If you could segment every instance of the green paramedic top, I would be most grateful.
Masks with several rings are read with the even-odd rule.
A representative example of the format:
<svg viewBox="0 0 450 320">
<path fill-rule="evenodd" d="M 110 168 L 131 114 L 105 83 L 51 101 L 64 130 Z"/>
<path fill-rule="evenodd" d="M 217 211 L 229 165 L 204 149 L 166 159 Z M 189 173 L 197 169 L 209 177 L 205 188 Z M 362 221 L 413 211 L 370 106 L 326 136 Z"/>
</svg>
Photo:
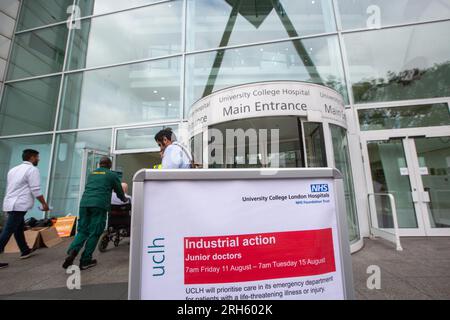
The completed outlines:
<svg viewBox="0 0 450 320">
<path fill-rule="evenodd" d="M 109 169 L 101 167 L 92 172 L 88 177 L 84 192 L 80 203 L 80 207 L 95 207 L 109 210 L 111 205 L 112 190 L 114 190 L 120 200 L 126 199 L 123 191 L 119 177 Z"/>
</svg>

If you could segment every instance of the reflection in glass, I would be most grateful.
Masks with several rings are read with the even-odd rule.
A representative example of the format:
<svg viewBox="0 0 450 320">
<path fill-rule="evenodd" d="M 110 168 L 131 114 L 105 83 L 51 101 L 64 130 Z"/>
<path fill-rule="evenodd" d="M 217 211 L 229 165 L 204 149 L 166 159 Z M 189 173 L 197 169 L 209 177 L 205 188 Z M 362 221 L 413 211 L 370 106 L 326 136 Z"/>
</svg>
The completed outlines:
<svg viewBox="0 0 450 320">
<path fill-rule="evenodd" d="M 146 5 L 156 2 L 163 1 L 161 0 L 100 0 L 75 0 L 76 5 L 80 7 L 82 16 L 85 16 L 101 14 L 113 12 Z"/>
<path fill-rule="evenodd" d="M 67 26 L 65 24 L 56 26 L 18 34 L 15 37 L 12 49 L 8 71 L 7 79 L 10 80 L 23 78 L 54 73 L 62 71 L 65 52 L 67 34 L 68 32 Z"/>
<path fill-rule="evenodd" d="M 69 214 L 77 215 L 78 211 L 80 191 L 80 183 L 82 174 L 86 174 L 82 169 L 83 157 L 87 157 L 88 151 L 96 151 L 107 154 L 110 152 L 111 130 L 99 130 L 97 131 L 89 131 L 58 134 L 56 138 L 55 153 L 54 153 L 49 196 L 49 202 L 54 208 L 51 215 L 60 216 L 65 216 Z"/>
<path fill-rule="evenodd" d="M 73 0 L 22 0 L 22 5 L 20 10 L 20 14 L 17 25 L 17 31 L 34 28 L 64 21 L 68 19 L 69 15 L 67 12 L 69 6 L 73 5 Z"/>
<path fill-rule="evenodd" d="M 334 153 L 335 167 L 342 173 L 343 177 L 345 198 L 346 198 L 347 216 L 350 243 L 359 240 L 359 227 L 356 209 L 355 194 L 349 150 L 347 137 L 345 129 L 330 123 L 330 128 L 332 139 Z"/>
<path fill-rule="evenodd" d="M 195 165 L 199 167 L 203 167 L 203 133 L 199 133 L 191 138 L 190 141 L 190 149 L 193 159 Z"/>
<path fill-rule="evenodd" d="M 430 224 L 432 228 L 450 228 L 450 137 L 440 137 L 436 138 L 416 138 L 415 142 L 420 168 L 428 174 L 421 175 L 425 191 L 429 193 L 430 201 L 428 204 Z"/>
<path fill-rule="evenodd" d="M 0 112 L 0 135 L 10 135 L 49 131 L 53 131 L 61 76 L 54 77 L 44 78 L 11 83 L 5 85 L 3 98 L 1 103 Z"/>
<path fill-rule="evenodd" d="M 343 29 L 374 28 L 390 25 L 411 23 L 418 22 L 441 19 L 446 19 L 450 18 L 450 0 L 393 0 L 338 0 L 338 5 L 342 23 Z"/>
<path fill-rule="evenodd" d="M 188 0 L 187 31 L 188 36 L 187 41 L 188 50 L 197 50 L 222 47 L 232 45 L 301 36 L 335 31 L 335 24 L 332 10 L 331 1 L 291 0 L 255 0 Z"/>
<path fill-rule="evenodd" d="M 372 141 L 367 144 L 373 185 L 374 193 L 390 193 L 394 196 L 398 218 L 398 223 L 400 228 L 418 228 L 414 206 L 412 198 L 409 176 L 402 139 L 391 139 L 386 141 Z M 393 228 L 392 210 L 388 198 L 377 196 L 375 200 L 378 224 L 379 228 Z"/>
<path fill-rule="evenodd" d="M 304 130 L 304 134 L 305 144 L 306 150 L 307 162 L 308 167 L 327 167 L 326 153 L 325 146 L 323 131 L 323 127 L 321 123 L 307 122 L 303 122 Z"/>
<path fill-rule="evenodd" d="M 420 105 L 414 106 L 396 107 L 369 109 L 359 110 L 358 113 L 360 125 L 362 131 L 373 130 L 379 130 L 405 128 L 436 126 L 450 125 L 450 109 L 447 103 L 442 103 L 438 104 Z"/>
<path fill-rule="evenodd" d="M 344 39 L 348 56 L 350 77 L 356 102 L 390 101 L 394 100 L 432 98 L 450 95 L 450 47 L 447 42 L 450 37 L 450 21 L 391 29 L 360 32 L 345 34 Z"/>
<path fill-rule="evenodd" d="M 65 77 L 59 127 L 61 129 L 68 129 L 107 126 L 144 122 L 166 119 L 176 119 L 180 117 L 180 58 L 171 58 L 104 69 L 95 70 L 71 74 Z"/>
<path fill-rule="evenodd" d="M 182 1 L 176 1 L 152 6 L 86 20 L 82 20 L 80 29 L 74 29 L 71 34 L 68 58 L 68 69 L 78 69 L 95 66 L 112 64 L 179 53 L 181 49 L 181 29 Z"/>
<path fill-rule="evenodd" d="M 272 117 L 270 118 L 256 118 L 234 121 L 211 126 L 212 129 L 220 130 L 223 140 L 225 146 L 222 151 L 224 160 L 222 164 L 218 163 L 212 163 L 209 159 L 209 168 L 252 168 L 271 167 L 271 159 L 278 158 L 280 168 L 286 168 L 305 167 L 300 125 L 298 118 L 294 117 Z M 271 130 L 279 130 L 279 141 L 278 154 L 271 150 Z M 247 135 L 244 139 L 234 138 L 234 142 L 230 142 L 226 139 L 228 130 L 237 134 L 239 130 L 243 130 Z M 267 144 L 262 143 L 259 139 L 259 129 L 267 129 Z M 217 147 L 217 141 L 212 141 L 210 136 L 209 147 L 210 147 L 209 154 L 211 155 Z M 244 152 L 238 152 L 241 147 Z M 213 156 L 218 157 L 217 155 L 213 154 Z"/>
<path fill-rule="evenodd" d="M 253 82 L 277 80 L 298 80 L 327 85 L 335 89 L 345 97 L 347 96 L 337 38 L 334 36 L 278 43 L 215 51 L 187 56 L 186 85 L 186 104 L 189 108 L 195 101 L 213 92 L 223 88 Z M 307 56 L 299 55 L 299 48 L 300 44 L 308 52 Z"/>
<path fill-rule="evenodd" d="M 154 138 L 157 133 L 161 130 L 168 127 L 164 126 L 160 126 L 158 127 L 152 127 L 129 129 L 122 129 L 118 130 L 117 135 L 116 146 L 116 150 L 126 150 L 149 149 L 159 149 L 159 148 Z M 170 126 L 176 137 L 177 133 L 177 126 Z"/>
<path fill-rule="evenodd" d="M 0 204 L 1 206 L 5 195 L 8 170 L 22 163 L 22 152 L 26 149 L 33 149 L 39 151 L 40 161 L 38 167 L 41 179 L 41 191 L 45 194 L 48 177 L 52 139 L 52 135 L 41 135 L 43 136 L 38 136 L 4 139 L 0 139 L 0 153 L 1 157 L 0 166 Z M 26 218 L 34 217 L 40 220 L 43 216 L 43 212 L 38 209 L 39 205 L 37 200 L 32 210 L 28 211 Z"/>
</svg>

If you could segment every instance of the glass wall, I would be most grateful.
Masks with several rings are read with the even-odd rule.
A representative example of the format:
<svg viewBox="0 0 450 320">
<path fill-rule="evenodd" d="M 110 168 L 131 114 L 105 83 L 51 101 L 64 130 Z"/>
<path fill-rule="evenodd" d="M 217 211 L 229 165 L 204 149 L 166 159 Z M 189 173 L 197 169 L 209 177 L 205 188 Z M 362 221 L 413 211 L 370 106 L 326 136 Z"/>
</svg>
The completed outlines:
<svg viewBox="0 0 450 320">
<path fill-rule="evenodd" d="M 450 39 L 450 21 L 437 23 L 403 27 L 394 29 L 378 30 L 345 34 L 344 39 L 348 56 L 350 78 L 356 103 L 367 102 L 405 100 L 450 96 L 450 48 L 448 39 Z"/>
<path fill-rule="evenodd" d="M 450 16 L 450 0 L 381 0 L 337 0 L 342 26 L 344 30 L 351 29 L 355 29 L 376 28 L 384 26 L 395 25 L 443 19 L 448 19 Z"/>
<path fill-rule="evenodd" d="M 38 168 L 40 172 L 41 182 L 41 191 L 45 194 L 48 178 L 48 174 L 50 159 L 52 140 L 52 135 L 44 135 L 40 136 L 33 136 L 16 138 L 0 139 L 0 199 L 1 209 L 3 206 L 3 201 L 6 190 L 6 184 L 8 171 L 12 168 L 22 163 L 22 152 L 26 149 L 33 149 L 39 151 L 40 155 L 40 161 L 38 165 Z M 39 203 L 37 200 L 34 208 L 28 212 L 26 218 L 33 217 L 40 219 L 43 217 L 43 213 L 38 208 Z"/>
<path fill-rule="evenodd" d="M 66 24 L 22 33 L 16 35 L 12 49 L 7 77 L 8 80 L 18 79 L 60 72 L 63 67 L 68 30 Z"/>
<path fill-rule="evenodd" d="M 332 87 L 342 94 L 349 108 L 363 103 L 444 97 L 450 97 L 450 45 L 450 0 L 334 0 L 181 0 L 171 1 L 149 0 L 23 0 L 6 74 L 5 88 L 0 106 L 0 141 L 7 139 L 31 139 L 19 135 L 45 132 L 54 134 L 52 177 L 57 180 L 51 184 L 51 196 L 59 213 L 76 213 L 80 174 L 80 150 L 86 145 L 110 152 L 112 129 L 122 134 L 117 141 L 123 149 L 153 146 L 145 141 L 149 133 L 133 127 L 172 127 L 185 121 L 190 107 L 196 100 L 222 88 L 256 81 L 289 80 L 307 81 Z M 323 148 L 323 130 L 321 124 L 303 123 L 304 146 L 288 145 L 284 166 L 322 166 L 327 164 Z M 395 112 L 367 111 L 360 113 L 367 128 L 411 123 L 412 119 L 399 108 Z M 424 125 L 445 124 L 444 109 L 416 102 L 414 106 Z M 76 19 L 69 29 L 66 21 L 72 14 Z M 344 168 L 348 157 L 335 162 Z M 306 154 L 294 153 L 302 148 Z M 352 181 L 348 166 L 348 182 Z M 136 133 L 141 139 L 132 140 Z"/>
<path fill-rule="evenodd" d="M 441 126 L 450 125 L 450 106 L 446 103 L 441 103 L 435 104 L 413 106 L 409 106 L 386 108 L 364 109 L 358 112 L 361 130 L 363 131 L 372 130 L 383 130 L 405 128 L 407 128 Z"/>
<path fill-rule="evenodd" d="M 56 23 L 67 20 L 68 16 L 67 11 L 68 7 L 73 4 L 73 0 L 22 0 L 22 4 L 20 12 L 20 16 L 17 25 L 17 31 L 29 29 L 43 26 Z"/>
<path fill-rule="evenodd" d="M 125 1 L 121 0 L 75 0 L 76 5 L 80 7 L 82 16 L 86 16 L 102 14 L 109 13 L 126 9 L 138 7 L 147 5 L 155 2 L 159 2 L 162 0 L 129 0 Z"/>
<path fill-rule="evenodd" d="M 54 209 L 51 215 L 60 216 L 64 216 L 69 214 L 78 215 L 78 208 L 80 197 L 80 184 L 82 175 L 87 173 L 82 171 L 83 163 L 87 163 L 90 151 L 93 151 L 106 154 L 110 154 L 111 134 L 111 129 L 105 130 L 75 132 L 58 134 L 56 138 L 51 177 L 50 183 L 49 202 Z"/>
<path fill-rule="evenodd" d="M 323 127 L 322 123 L 304 122 L 303 125 L 303 129 L 305 142 L 307 166 L 310 167 L 327 167 L 327 160 L 325 146 L 324 138 Z"/>
<path fill-rule="evenodd" d="M 31 133 L 53 131 L 61 76 L 55 76 L 53 77 L 43 78 L 6 84 L 0 108 L 0 135 L 11 135 Z"/>
<path fill-rule="evenodd" d="M 180 58 L 170 58 L 129 65 L 69 74 L 65 79 L 64 83 L 60 117 L 59 129 L 72 129 L 120 125 L 143 122 L 159 121 L 165 119 L 178 119 L 180 115 Z"/>
<path fill-rule="evenodd" d="M 328 85 L 336 90 L 346 97 L 346 91 L 341 60 L 339 58 L 339 47 L 336 36 L 315 38 L 300 41 L 289 41 L 270 44 L 215 51 L 187 56 L 186 65 L 186 78 L 190 81 L 186 81 L 186 107 L 190 106 L 199 99 L 213 92 L 223 88 L 253 82 L 277 80 L 298 80 Z"/>
<path fill-rule="evenodd" d="M 188 0 L 187 31 L 187 46 L 188 50 L 198 50 L 222 47 L 233 45 L 295 37 L 332 32 L 336 29 L 332 8 L 331 1 L 327 0 L 322 1 L 300 0 L 287 0 L 281 1 L 277 0 L 239 1 L 207 0 Z"/>
<path fill-rule="evenodd" d="M 121 129 L 117 131 L 116 145 L 115 148 L 118 151 L 131 151 L 136 152 L 136 150 L 150 150 L 148 149 L 160 150 L 154 138 L 157 133 L 161 130 L 165 128 L 170 128 L 167 126 L 153 126 L 151 127 L 139 128 L 125 129 Z M 178 128 L 176 124 L 175 126 L 170 126 L 176 137 L 178 133 Z"/>
<path fill-rule="evenodd" d="M 358 218 L 356 209 L 355 194 L 352 169 L 350 159 L 349 147 L 347 137 L 347 133 L 344 128 L 330 124 L 330 128 L 333 144 L 335 167 L 343 174 L 344 189 L 346 201 L 349 237 L 351 242 L 357 241 L 360 237 L 359 232 Z"/>
<path fill-rule="evenodd" d="M 75 28 L 71 34 L 70 45 L 68 55 L 67 69 L 78 69 L 157 57 L 181 53 L 182 35 L 182 1 L 173 1 L 139 9 L 127 11 L 112 15 L 108 15 L 90 19 L 82 20 L 79 30 Z M 109 1 L 115 3 L 120 3 L 117 1 Z M 129 1 L 119 1 L 125 3 Z"/>
</svg>

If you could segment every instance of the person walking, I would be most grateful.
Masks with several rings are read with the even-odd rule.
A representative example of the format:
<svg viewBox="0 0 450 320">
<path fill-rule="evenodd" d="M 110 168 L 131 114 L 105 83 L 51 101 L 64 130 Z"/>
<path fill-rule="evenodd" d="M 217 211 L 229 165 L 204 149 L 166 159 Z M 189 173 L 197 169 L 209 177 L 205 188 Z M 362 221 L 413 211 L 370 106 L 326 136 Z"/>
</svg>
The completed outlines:
<svg viewBox="0 0 450 320">
<path fill-rule="evenodd" d="M 155 136 L 155 140 L 160 148 L 160 151 L 162 155 L 161 169 L 180 169 L 193 168 L 193 162 L 191 154 L 187 151 L 185 147 L 176 141 L 176 137 L 171 128 L 165 128 L 157 133 Z"/>
<path fill-rule="evenodd" d="M 7 213 L 7 220 L 3 230 L 0 236 L 0 253 L 2 253 L 10 238 L 13 234 L 21 253 L 20 259 L 25 259 L 31 257 L 34 253 L 34 249 L 30 249 L 26 242 L 24 232 L 24 218 L 28 210 L 33 209 L 35 198 L 41 203 L 41 210 L 46 212 L 49 211 L 49 207 L 41 191 L 40 173 L 37 167 L 40 160 L 38 151 L 31 149 L 25 149 L 22 154 L 23 163 L 13 168 L 8 172 L 7 179 L 7 188 L 3 203 L 3 211 Z M 7 263 L 0 263 L 0 269 L 8 267 Z"/>
<path fill-rule="evenodd" d="M 119 177 L 115 173 L 111 171 L 112 163 L 111 159 L 107 157 L 102 157 L 99 163 L 100 167 L 92 172 L 88 177 L 86 186 L 80 203 L 77 235 L 69 247 L 67 253 L 68 255 L 63 264 L 63 268 L 66 269 L 72 265 L 79 252 L 85 247 L 80 259 L 80 269 L 83 270 L 96 266 L 97 262 L 92 256 L 98 241 L 105 229 L 107 216 L 107 211 L 110 210 L 112 194 L 113 190 L 119 199 L 124 202 L 128 202 L 121 185 Z"/>
</svg>

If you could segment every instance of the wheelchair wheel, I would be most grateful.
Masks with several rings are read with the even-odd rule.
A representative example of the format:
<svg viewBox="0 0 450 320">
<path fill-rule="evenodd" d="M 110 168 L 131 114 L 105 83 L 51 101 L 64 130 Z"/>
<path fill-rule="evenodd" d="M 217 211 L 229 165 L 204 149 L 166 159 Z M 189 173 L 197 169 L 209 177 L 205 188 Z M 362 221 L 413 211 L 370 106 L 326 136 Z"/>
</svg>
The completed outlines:
<svg viewBox="0 0 450 320">
<path fill-rule="evenodd" d="M 118 236 L 114 241 L 114 246 L 117 247 L 118 247 L 120 243 L 120 239 Z"/>
<path fill-rule="evenodd" d="M 108 232 L 104 232 L 100 239 L 98 246 L 98 250 L 101 252 L 105 252 L 108 246 L 109 242 L 110 241 Z"/>
</svg>

